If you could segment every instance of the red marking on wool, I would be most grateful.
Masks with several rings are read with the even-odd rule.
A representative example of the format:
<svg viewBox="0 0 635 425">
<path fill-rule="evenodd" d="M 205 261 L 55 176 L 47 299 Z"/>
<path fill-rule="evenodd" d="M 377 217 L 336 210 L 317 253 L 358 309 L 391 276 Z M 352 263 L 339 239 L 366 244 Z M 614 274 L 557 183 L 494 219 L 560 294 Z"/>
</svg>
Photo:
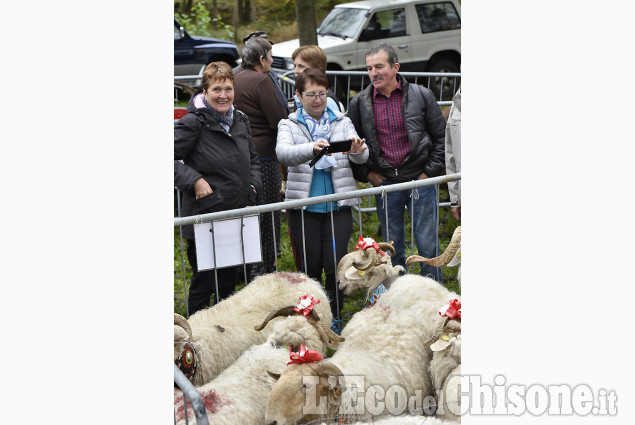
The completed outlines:
<svg viewBox="0 0 635 425">
<path fill-rule="evenodd" d="M 283 272 L 278 272 L 278 276 L 282 279 L 283 279 L 289 282 L 289 283 L 298 284 L 304 281 L 304 280 L 299 273 Z"/>
<path fill-rule="evenodd" d="M 218 408 L 229 403 L 222 400 L 215 390 L 212 389 L 207 391 L 202 392 L 201 395 L 205 409 L 207 414 L 215 414 L 218 410 Z M 177 422 L 185 418 L 185 406 L 183 402 L 183 395 L 181 392 L 179 395 L 175 396 L 174 403 L 176 407 L 175 417 Z M 188 419 L 194 419 L 194 414 L 190 400 L 188 399 L 187 403 L 188 411 Z"/>
</svg>

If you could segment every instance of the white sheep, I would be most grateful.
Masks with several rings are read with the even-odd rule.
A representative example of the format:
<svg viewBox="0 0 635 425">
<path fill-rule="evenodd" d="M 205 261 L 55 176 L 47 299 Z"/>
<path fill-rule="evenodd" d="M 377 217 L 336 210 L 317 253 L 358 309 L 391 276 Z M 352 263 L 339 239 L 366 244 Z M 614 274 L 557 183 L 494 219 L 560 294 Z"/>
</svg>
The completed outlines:
<svg viewBox="0 0 635 425">
<path fill-rule="evenodd" d="M 394 255 L 395 251 L 392 242 L 382 242 L 376 243 L 373 238 L 360 238 L 354 251 L 345 255 L 338 264 L 337 271 L 337 275 L 339 283 L 339 289 L 348 295 L 358 289 L 365 288 L 369 296 L 381 283 L 385 288 L 389 288 L 391 284 L 397 277 L 405 274 L 405 269 L 400 266 L 392 266 L 390 257 L 384 250 Z"/>
<path fill-rule="evenodd" d="M 460 388 L 461 366 L 461 322 L 460 315 L 455 317 L 440 316 L 438 329 L 430 340 L 426 342 L 434 353 L 429 366 L 432 382 L 437 395 L 438 405 L 437 416 L 460 422 Z M 445 305 L 439 311 L 445 311 Z"/>
<path fill-rule="evenodd" d="M 332 332 L 330 328 L 332 317 L 328 298 L 320 283 L 300 273 L 279 272 L 260 276 L 231 296 L 210 308 L 198 311 L 187 320 L 175 313 L 174 340 L 174 360 L 194 386 L 201 386 L 210 381 L 230 365 L 245 351 L 253 345 L 260 344 L 266 340 L 266 335 L 253 329 L 270 311 L 293 305 L 297 305 L 300 297 L 309 294 L 321 301 L 313 309 L 318 324 L 335 342 L 339 337 Z"/>
<path fill-rule="evenodd" d="M 325 355 L 325 348 L 315 327 L 302 315 L 295 314 L 290 317 L 272 323 L 271 332 L 264 343 L 253 346 L 244 352 L 233 364 L 223 371 L 213 380 L 197 389 L 202 396 L 209 422 L 216 425 L 251 424 L 264 424 L 267 398 L 275 381 L 267 372 L 281 372 L 290 360 L 289 344 L 297 352 L 302 344 Z M 175 394 L 175 418 L 179 425 L 186 424 L 182 392 L 178 390 Z M 188 422 L 192 423 L 194 416 L 192 409 L 188 409 Z M 262 325 L 264 325 L 275 316 L 269 316 Z"/>
<path fill-rule="evenodd" d="M 382 295 L 374 306 L 356 313 L 343 330 L 342 335 L 346 340 L 342 342 L 332 358 L 315 363 L 288 366 L 282 374 L 271 392 L 267 407 L 266 424 L 291 425 L 318 419 L 345 415 L 349 417 L 350 409 L 357 395 L 346 386 L 356 379 L 364 377 L 364 392 L 372 385 L 379 385 L 385 390 L 394 385 L 398 385 L 405 391 L 406 397 L 421 397 L 423 404 L 420 408 L 426 408 L 426 403 L 434 394 L 428 367 L 432 358 L 431 349 L 424 344 L 434 336 L 439 321 L 439 306 L 458 297 L 433 279 L 416 275 L 406 275 L 396 279 L 389 290 Z M 320 409 L 310 413 L 304 408 L 306 395 L 312 391 L 326 397 Z M 394 399 L 387 399 L 385 406 L 385 411 L 397 411 Z M 306 387 L 305 376 L 318 377 L 314 388 Z M 361 417 L 367 416 L 367 412 L 363 411 L 351 415 Z"/>
</svg>

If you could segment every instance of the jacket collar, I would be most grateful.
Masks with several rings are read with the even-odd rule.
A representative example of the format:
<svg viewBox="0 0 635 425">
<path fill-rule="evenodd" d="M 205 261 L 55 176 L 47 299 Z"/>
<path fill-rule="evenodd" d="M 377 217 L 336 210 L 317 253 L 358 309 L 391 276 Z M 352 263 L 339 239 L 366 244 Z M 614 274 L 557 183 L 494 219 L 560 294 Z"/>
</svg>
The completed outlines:
<svg viewBox="0 0 635 425">
<path fill-rule="evenodd" d="M 401 85 L 401 90 L 404 94 L 404 96 L 407 94 L 408 90 L 408 86 L 409 84 L 401 74 L 397 73 L 397 77 Z M 364 90 L 363 92 L 365 96 L 371 99 L 373 98 L 374 90 L 375 90 L 374 86 L 371 82 Z"/>
<path fill-rule="evenodd" d="M 293 121 L 304 124 L 306 127 L 306 123 L 303 117 L 302 113 L 303 107 L 301 107 L 291 114 L 290 114 L 288 118 Z M 333 111 L 328 105 L 326 109 L 329 116 L 329 122 L 332 123 L 337 120 L 341 120 L 344 116 L 341 112 Z"/>
</svg>

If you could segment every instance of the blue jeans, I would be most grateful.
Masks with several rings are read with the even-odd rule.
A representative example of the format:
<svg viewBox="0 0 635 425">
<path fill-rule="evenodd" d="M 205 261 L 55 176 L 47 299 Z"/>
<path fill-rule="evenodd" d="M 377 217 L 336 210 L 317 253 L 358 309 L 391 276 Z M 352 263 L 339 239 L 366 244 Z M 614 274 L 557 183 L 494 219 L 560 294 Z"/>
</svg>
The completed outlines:
<svg viewBox="0 0 635 425">
<path fill-rule="evenodd" d="M 414 219 L 414 236 L 419 256 L 420 255 L 430 259 L 439 255 L 438 231 L 437 227 L 438 215 L 437 192 L 436 186 L 417 187 L 418 199 L 415 195 L 414 204 L 414 211 L 411 199 L 411 189 L 383 194 L 388 200 L 383 200 L 381 195 L 375 195 L 378 216 L 384 241 L 394 241 L 395 254 L 391 258 L 393 266 L 400 265 L 406 268 L 405 261 L 405 225 L 404 220 L 405 212 L 404 208 L 408 208 L 410 214 Z M 442 277 L 441 268 L 430 266 L 421 262 L 421 276 L 429 276 L 442 283 Z M 386 231 L 386 214 L 384 206 L 385 201 L 388 212 L 389 227 Z M 381 186 L 387 186 L 395 183 L 385 179 Z"/>
</svg>

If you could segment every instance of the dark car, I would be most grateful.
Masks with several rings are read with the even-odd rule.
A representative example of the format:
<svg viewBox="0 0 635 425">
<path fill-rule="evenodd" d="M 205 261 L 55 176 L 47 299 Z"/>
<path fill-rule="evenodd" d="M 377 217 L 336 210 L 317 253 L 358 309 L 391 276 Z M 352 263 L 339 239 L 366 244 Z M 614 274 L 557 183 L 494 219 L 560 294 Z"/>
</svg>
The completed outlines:
<svg viewBox="0 0 635 425">
<path fill-rule="evenodd" d="M 235 43 L 210 37 L 194 36 L 188 34 L 178 21 L 174 20 L 174 76 L 197 75 L 201 75 L 206 65 L 215 61 L 223 61 L 229 64 L 232 68 L 236 66 L 239 55 L 237 47 Z M 196 87 L 200 86 L 200 79 L 195 80 L 178 80 L 178 82 L 191 86 Z"/>
</svg>

